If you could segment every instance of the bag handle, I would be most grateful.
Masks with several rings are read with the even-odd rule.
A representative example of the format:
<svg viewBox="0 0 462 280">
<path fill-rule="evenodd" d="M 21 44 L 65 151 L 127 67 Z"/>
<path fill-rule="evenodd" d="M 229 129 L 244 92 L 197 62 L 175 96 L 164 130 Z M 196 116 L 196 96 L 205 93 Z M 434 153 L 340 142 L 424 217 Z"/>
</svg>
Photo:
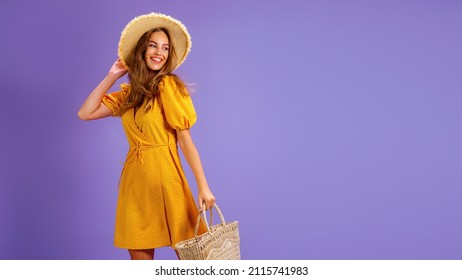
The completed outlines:
<svg viewBox="0 0 462 280">
<path fill-rule="evenodd" d="M 198 236 L 198 231 L 200 223 L 201 217 L 205 223 L 207 230 L 210 235 L 212 234 L 212 230 L 211 229 L 213 225 L 213 213 L 212 208 L 208 211 L 210 211 L 210 226 L 207 220 L 205 207 L 203 207 L 200 212 L 197 219 L 196 223 L 195 232 L 195 237 L 197 240 Z M 220 217 L 221 223 L 224 227 L 226 224 L 226 223 L 223 215 L 220 209 L 216 203 L 214 203 L 214 206 L 218 213 Z M 202 213 L 202 217 L 201 215 Z"/>
</svg>

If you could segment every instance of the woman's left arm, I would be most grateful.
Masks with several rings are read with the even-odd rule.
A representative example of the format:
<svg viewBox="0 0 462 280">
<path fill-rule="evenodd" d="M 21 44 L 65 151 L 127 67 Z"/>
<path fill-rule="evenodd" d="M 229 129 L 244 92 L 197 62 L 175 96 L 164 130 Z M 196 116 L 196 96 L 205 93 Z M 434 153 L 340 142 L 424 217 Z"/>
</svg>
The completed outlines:
<svg viewBox="0 0 462 280">
<path fill-rule="evenodd" d="M 178 143 L 182 151 L 185 158 L 194 174 L 197 183 L 198 189 L 198 196 L 199 206 L 202 210 L 203 203 L 205 203 L 207 209 L 211 209 L 215 202 L 215 198 L 208 185 L 203 169 L 199 154 L 191 136 L 189 129 L 185 129 L 183 130 L 177 130 Z"/>
</svg>

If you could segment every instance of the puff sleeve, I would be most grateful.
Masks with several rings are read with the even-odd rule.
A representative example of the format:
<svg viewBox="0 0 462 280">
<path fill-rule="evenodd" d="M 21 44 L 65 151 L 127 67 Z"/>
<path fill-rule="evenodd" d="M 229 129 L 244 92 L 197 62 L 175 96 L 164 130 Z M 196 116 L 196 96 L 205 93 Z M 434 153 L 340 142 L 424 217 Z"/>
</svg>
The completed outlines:
<svg viewBox="0 0 462 280">
<path fill-rule="evenodd" d="M 162 105 L 167 123 L 175 130 L 182 130 L 191 128 L 197 120 L 197 116 L 195 110 L 192 100 L 189 94 L 184 94 L 179 90 L 173 77 L 169 76 L 165 76 L 159 85 L 160 89 L 159 98 L 160 96 L 160 102 Z"/>
<path fill-rule="evenodd" d="M 114 114 L 119 108 L 122 104 L 128 93 L 130 89 L 130 85 L 128 84 L 121 84 L 121 90 L 119 91 L 104 95 L 101 102 L 105 105 L 112 111 L 114 117 Z"/>
</svg>

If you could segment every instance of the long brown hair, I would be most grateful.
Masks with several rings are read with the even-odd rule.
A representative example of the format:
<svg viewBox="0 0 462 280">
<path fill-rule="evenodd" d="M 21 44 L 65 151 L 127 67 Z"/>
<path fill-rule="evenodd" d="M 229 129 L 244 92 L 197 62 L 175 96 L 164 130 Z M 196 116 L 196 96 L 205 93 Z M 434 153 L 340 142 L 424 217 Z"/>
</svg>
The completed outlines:
<svg viewBox="0 0 462 280">
<path fill-rule="evenodd" d="M 161 27 L 152 29 L 143 34 L 138 41 L 136 46 L 127 58 L 126 61 L 128 68 L 128 75 L 131 87 L 128 95 L 115 114 L 120 116 L 130 108 L 140 106 L 146 98 L 150 99 L 155 97 L 159 92 L 159 82 L 167 75 L 173 76 L 178 89 L 180 89 L 183 94 L 187 94 L 186 87 L 179 77 L 171 73 L 174 69 L 178 60 L 175 50 L 175 47 L 170 39 L 170 35 L 167 29 Z M 149 42 L 150 37 L 155 32 L 164 32 L 169 41 L 169 52 L 167 60 L 163 67 L 159 71 L 154 71 L 148 68 L 145 62 L 145 55 Z"/>
</svg>

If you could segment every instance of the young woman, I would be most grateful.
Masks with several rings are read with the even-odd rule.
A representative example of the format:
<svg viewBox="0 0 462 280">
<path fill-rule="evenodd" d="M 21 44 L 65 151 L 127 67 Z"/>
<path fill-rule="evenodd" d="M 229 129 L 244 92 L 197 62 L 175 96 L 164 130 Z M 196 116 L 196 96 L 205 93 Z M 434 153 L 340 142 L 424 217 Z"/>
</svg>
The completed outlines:
<svg viewBox="0 0 462 280">
<path fill-rule="evenodd" d="M 182 23 L 164 14 L 151 13 L 134 18 L 123 30 L 119 44 L 119 59 L 114 63 L 106 77 L 88 96 L 78 113 L 79 118 L 83 120 L 93 120 L 111 116 L 120 116 L 130 147 L 120 179 L 117 207 L 114 243 L 116 247 L 128 249 L 131 259 L 154 259 L 154 248 L 174 245 L 179 242 L 193 237 L 197 217 L 199 212 L 185 177 L 178 153 L 177 142 L 181 149 L 187 162 L 193 171 L 198 187 L 198 202 L 201 208 L 210 209 L 216 200 L 207 183 L 198 152 L 194 144 L 189 130 L 196 121 L 196 115 L 192 101 L 183 82 L 175 75 L 171 73 L 186 59 L 191 47 L 190 36 Z M 113 84 L 128 72 L 130 84 L 122 84 L 120 91 L 106 94 Z M 205 232 L 205 226 L 201 225 L 200 233 Z"/>
</svg>

